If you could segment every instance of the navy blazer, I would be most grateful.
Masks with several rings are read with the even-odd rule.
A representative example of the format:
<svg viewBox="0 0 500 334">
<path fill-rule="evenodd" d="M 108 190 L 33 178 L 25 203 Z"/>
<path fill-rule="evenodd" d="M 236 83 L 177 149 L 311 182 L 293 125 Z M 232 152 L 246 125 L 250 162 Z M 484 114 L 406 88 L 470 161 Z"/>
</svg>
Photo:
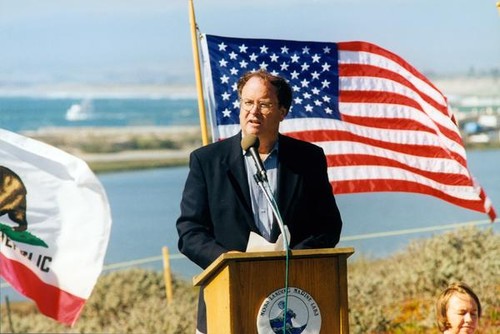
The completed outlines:
<svg viewBox="0 0 500 334">
<path fill-rule="evenodd" d="M 245 251 L 250 232 L 260 233 L 254 221 L 247 175 L 241 144 L 241 133 L 220 142 L 213 143 L 195 150 L 190 155 L 189 172 L 185 185 L 181 203 L 181 213 L 176 224 L 179 236 L 178 246 L 180 251 L 192 261 L 204 269 L 222 254 L 230 250 Z M 292 249 L 321 248 L 334 247 L 339 241 L 342 225 L 341 217 L 328 179 L 326 158 L 322 149 L 315 145 L 279 134 L 277 203 L 280 213 L 291 234 L 290 245 Z M 276 240 L 280 232 L 279 227 L 275 222 L 271 235 L 272 241 Z M 204 309 L 199 308 L 199 313 L 204 313 Z M 204 326 L 197 328 L 205 331 Z"/>
</svg>

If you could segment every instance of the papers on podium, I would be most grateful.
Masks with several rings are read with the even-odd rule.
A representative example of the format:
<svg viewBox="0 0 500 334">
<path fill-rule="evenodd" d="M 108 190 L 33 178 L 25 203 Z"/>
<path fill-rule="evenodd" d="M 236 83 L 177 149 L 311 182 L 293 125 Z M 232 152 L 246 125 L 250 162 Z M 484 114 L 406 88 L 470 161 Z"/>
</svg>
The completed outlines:
<svg viewBox="0 0 500 334">
<path fill-rule="evenodd" d="M 280 251 L 287 250 L 285 243 L 283 239 L 283 235 L 281 233 L 278 237 L 276 243 L 272 243 L 268 241 L 260 235 L 254 232 L 250 232 L 249 240 L 247 245 L 246 252 L 250 252 L 273 251 Z M 290 240 L 290 233 L 286 225 L 284 227 L 286 235 L 286 240 Z"/>
</svg>

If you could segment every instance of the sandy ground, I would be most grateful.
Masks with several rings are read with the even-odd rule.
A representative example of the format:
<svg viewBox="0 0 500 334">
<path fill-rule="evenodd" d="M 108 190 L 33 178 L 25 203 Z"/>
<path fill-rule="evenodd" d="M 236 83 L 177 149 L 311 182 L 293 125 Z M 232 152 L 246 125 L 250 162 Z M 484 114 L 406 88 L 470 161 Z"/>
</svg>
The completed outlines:
<svg viewBox="0 0 500 334">
<path fill-rule="evenodd" d="M 137 165 L 140 161 L 149 162 L 156 161 L 166 165 L 171 161 L 187 161 L 190 153 L 193 149 L 201 146 L 201 134 L 198 126 L 171 126 L 167 127 L 118 127 L 110 128 L 90 127 L 68 128 L 43 128 L 36 131 L 28 131 L 21 133 L 31 138 L 42 141 L 59 148 L 82 159 L 91 165 L 95 163 L 100 164 L 118 162 L 133 162 Z M 177 148 L 171 149 L 126 150 L 110 153 L 100 153 L 86 152 L 81 149 L 82 145 L 103 145 L 112 143 L 121 144 L 129 142 L 135 138 L 145 138 L 149 140 L 169 140 Z"/>
</svg>

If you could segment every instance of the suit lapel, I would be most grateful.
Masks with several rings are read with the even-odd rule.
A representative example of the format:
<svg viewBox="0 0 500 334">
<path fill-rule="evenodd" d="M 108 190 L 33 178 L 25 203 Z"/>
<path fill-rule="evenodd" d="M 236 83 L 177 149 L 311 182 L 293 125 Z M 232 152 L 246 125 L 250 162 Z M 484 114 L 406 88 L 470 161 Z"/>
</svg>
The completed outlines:
<svg viewBox="0 0 500 334">
<path fill-rule="evenodd" d="M 238 197 L 238 199 L 244 208 L 249 218 L 248 220 L 252 230 L 257 230 L 253 217 L 250 194 L 246 170 L 244 159 L 242 159 L 241 138 L 241 133 L 228 139 L 230 142 L 231 148 L 231 152 L 228 159 L 227 171 L 227 175 Z"/>
<path fill-rule="evenodd" d="M 290 208 L 293 198 L 295 198 L 301 176 L 292 170 L 294 153 L 291 142 L 287 140 L 288 138 L 280 135 L 279 153 L 278 188 L 278 205 L 284 220 Z"/>
<path fill-rule="evenodd" d="M 280 135 L 279 140 L 279 157 L 278 180 L 277 202 L 279 210 L 285 225 L 287 225 L 287 218 L 293 198 L 295 198 L 298 187 L 300 176 L 291 169 L 293 154 L 293 147 L 291 147 L 290 142 L 287 137 Z M 271 239 L 274 243 L 281 232 L 275 219 L 271 235 Z"/>
</svg>

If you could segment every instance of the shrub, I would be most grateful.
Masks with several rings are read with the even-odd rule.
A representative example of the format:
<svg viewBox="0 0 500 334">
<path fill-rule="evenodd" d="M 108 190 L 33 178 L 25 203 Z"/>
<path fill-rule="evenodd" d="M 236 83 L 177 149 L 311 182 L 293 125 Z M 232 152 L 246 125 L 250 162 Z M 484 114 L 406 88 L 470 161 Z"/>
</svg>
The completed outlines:
<svg viewBox="0 0 500 334">
<path fill-rule="evenodd" d="M 376 333 L 437 333 L 434 312 L 434 303 L 441 290 L 453 281 L 464 281 L 473 287 L 483 306 L 483 315 L 480 322 L 480 334 L 497 333 L 500 326 L 500 282 L 497 277 L 500 272 L 500 237 L 490 229 L 467 228 L 426 239 L 412 241 L 405 250 L 384 259 L 370 260 L 362 257 L 349 263 L 349 300 L 351 333 L 357 334 Z M 12 317 L 15 331 L 25 333 L 160 333 L 175 334 L 194 333 L 197 298 L 197 290 L 189 282 L 173 278 L 174 302 L 169 306 L 166 301 L 163 277 L 161 273 L 139 269 L 131 269 L 102 275 L 74 328 L 69 328 L 39 314 L 31 303 L 13 304 Z M 8 324 L 5 307 L 1 306 L 0 333 L 10 333 Z"/>
<path fill-rule="evenodd" d="M 476 228 L 468 228 L 427 239 L 417 240 L 410 243 L 406 250 L 382 260 L 372 260 L 362 259 L 353 261 L 349 266 L 349 290 L 350 324 L 353 333 L 436 333 L 435 328 L 434 303 L 440 292 L 450 283 L 456 281 L 463 281 L 469 284 L 480 298 L 484 311 L 481 323 L 484 333 L 488 333 L 488 329 L 499 325 L 498 316 L 500 309 L 498 298 L 500 287 L 498 276 L 500 272 L 499 250 L 500 238 L 490 229 L 483 231 Z"/>
<path fill-rule="evenodd" d="M 131 269 L 118 272 L 114 272 L 101 276 L 79 319 L 73 328 L 62 325 L 40 314 L 32 304 L 31 311 L 17 312 L 15 307 L 12 317 L 15 332 L 20 333 L 132 333 L 136 334 L 167 333 L 179 334 L 194 333 L 197 296 L 197 291 L 188 282 L 173 278 L 174 300 L 171 306 L 167 304 L 162 273 L 138 269 Z M 5 333 L 11 332 L 6 320 L 5 310 L 2 309 L 0 332 Z"/>
</svg>

